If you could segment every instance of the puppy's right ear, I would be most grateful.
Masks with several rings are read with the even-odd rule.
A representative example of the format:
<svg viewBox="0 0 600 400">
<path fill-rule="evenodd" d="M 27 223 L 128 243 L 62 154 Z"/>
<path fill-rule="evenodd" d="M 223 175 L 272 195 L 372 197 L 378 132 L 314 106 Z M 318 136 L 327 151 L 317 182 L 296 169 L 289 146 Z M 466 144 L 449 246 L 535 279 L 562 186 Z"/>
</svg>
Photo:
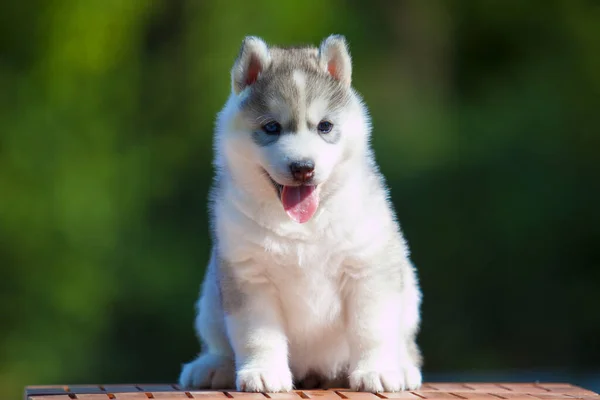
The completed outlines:
<svg viewBox="0 0 600 400">
<path fill-rule="evenodd" d="M 247 87 L 255 83 L 261 73 L 269 66 L 271 59 L 267 44 L 261 39 L 257 37 L 249 36 L 244 39 L 238 56 L 231 72 L 232 82 L 232 90 L 235 94 L 239 94 Z"/>
</svg>

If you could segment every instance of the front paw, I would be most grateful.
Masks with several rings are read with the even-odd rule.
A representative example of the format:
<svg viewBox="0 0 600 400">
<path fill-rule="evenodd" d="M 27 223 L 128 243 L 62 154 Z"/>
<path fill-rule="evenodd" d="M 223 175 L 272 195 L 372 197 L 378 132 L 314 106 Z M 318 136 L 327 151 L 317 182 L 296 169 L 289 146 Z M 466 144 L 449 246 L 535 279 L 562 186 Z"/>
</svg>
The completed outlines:
<svg viewBox="0 0 600 400">
<path fill-rule="evenodd" d="M 269 393 L 282 392 L 288 392 L 293 389 L 292 376 L 291 372 L 287 366 L 279 368 L 277 367 L 258 368 L 252 367 L 243 368 L 238 371 L 236 384 L 237 390 L 247 392 L 265 392 Z"/>
<path fill-rule="evenodd" d="M 410 365 L 396 370 L 379 370 L 375 369 L 367 370 L 356 370 L 350 374 L 350 388 L 356 391 L 362 391 L 375 393 L 384 392 L 395 392 L 405 390 L 414 390 L 420 388 L 422 381 L 421 371 L 415 366 Z"/>
<path fill-rule="evenodd" d="M 235 366 L 232 359 L 224 356 L 209 354 L 201 354 L 198 358 L 191 362 L 184 365 L 179 380 L 180 386 L 184 388 L 219 389 L 231 389 L 234 387 L 235 375 Z"/>
</svg>

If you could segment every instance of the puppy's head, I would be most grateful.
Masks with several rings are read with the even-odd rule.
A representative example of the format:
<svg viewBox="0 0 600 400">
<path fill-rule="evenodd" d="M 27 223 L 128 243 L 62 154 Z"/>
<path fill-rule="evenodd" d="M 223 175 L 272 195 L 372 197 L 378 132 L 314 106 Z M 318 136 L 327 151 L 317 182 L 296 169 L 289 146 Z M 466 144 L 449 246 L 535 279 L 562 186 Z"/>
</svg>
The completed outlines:
<svg viewBox="0 0 600 400">
<path fill-rule="evenodd" d="M 311 219 L 318 207 L 322 188 L 335 174 L 336 166 L 352 157 L 352 153 L 365 147 L 368 125 L 362 103 L 351 87 L 351 60 L 345 39 L 337 34 L 324 39 L 319 48 L 286 48 L 270 47 L 260 38 L 246 37 L 231 72 L 232 91 L 229 101 L 218 122 L 220 150 L 232 172 L 242 179 L 247 186 L 257 195 L 278 198 L 290 218 L 301 223 Z"/>
</svg>

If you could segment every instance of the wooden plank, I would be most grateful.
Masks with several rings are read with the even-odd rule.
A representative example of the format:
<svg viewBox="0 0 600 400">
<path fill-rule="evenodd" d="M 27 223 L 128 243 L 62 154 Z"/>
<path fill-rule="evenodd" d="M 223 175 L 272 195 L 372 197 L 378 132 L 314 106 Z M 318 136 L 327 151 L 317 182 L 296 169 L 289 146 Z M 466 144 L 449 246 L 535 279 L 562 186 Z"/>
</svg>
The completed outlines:
<svg viewBox="0 0 600 400">
<path fill-rule="evenodd" d="M 228 399 L 230 398 L 224 394 L 226 393 L 219 391 L 214 391 L 207 390 L 203 391 L 188 391 L 193 397 L 195 399 L 202 399 L 209 400 L 207 399 L 222 400 Z"/>
<path fill-rule="evenodd" d="M 548 390 L 538 386 L 533 383 L 498 383 L 499 386 L 507 389 L 510 391 L 514 392 L 531 394 L 536 393 L 548 393 Z"/>
<path fill-rule="evenodd" d="M 272 399 L 277 400 L 301 400 L 302 398 L 299 391 L 291 391 L 293 392 L 275 393 L 267 393 L 267 396 Z"/>
<path fill-rule="evenodd" d="M 31 389 L 48 388 L 63 388 L 66 386 L 64 385 L 29 385 L 25 388 L 27 389 Z"/>
<path fill-rule="evenodd" d="M 429 383 L 423 383 L 419 389 L 421 391 L 438 391 L 438 389 L 433 386 Z"/>
<path fill-rule="evenodd" d="M 179 389 L 175 389 L 174 385 L 168 384 L 137 384 L 136 387 L 145 392 L 175 392 L 179 391 Z"/>
<path fill-rule="evenodd" d="M 187 396 L 186 392 L 182 391 L 174 391 L 170 392 L 164 391 L 163 392 L 157 391 L 152 391 L 154 392 L 150 392 L 153 396 L 154 399 L 168 400 L 183 399 L 188 399 L 191 398 Z"/>
<path fill-rule="evenodd" d="M 420 390 L 375 394 L 364 392 L 356 392 L 346 388 L 331 390 L 314 390 L 294 391 L 287 393 L 249 393 L 233 391 L 219 391 L 211 390 L 189 391 L 179 390 L 178 386 L 167 384 L 117 385 L 30 386 L 25 389 L 25 400 L 62 400 L 73 399 L 68 394 L 76 394 L 79 400 L 106 400 L 112 398 L 116 400 L 135 400 L 152 398 L 164 400 L 186 399 L 221 400 L 233 399 L 246 400 L 298 400 L 305 399 L 328 400 L 375 400 L 384 399 L 419 400 L 579 400 L 600 400 L 600 396 L 592 391 L 566 383 L 425 383 Z"/>
<path fill-rule="evenodd" d="M 500 400 L 500 397 L 494 394 L 482 392 L 471 391 L 469 392 L 452 392 L 451 394 L 457 397 L 454 397 L 458 399 L 479 400 Z M 527 398 L 527 396 L 523 396 L 520 392 L 518 399 L 523 397 Z M 515 398 L 517 397 L 512 397 Z M 528 399 L 531 400 L 533 399 Z"/>
<path fill-rule="evenodd" d="M 560 383 L 556 382 L 552 383 L 543 383 L 537 382 L 539 383 L 535 383 L 536 386 L 541 387 L 549 391 L 559 391 L 559 392 L 572 390 L 573 389 L 582 389 L 568 383 Z"/>
<path fill-rule="evenodd" d="M 148 400 L 149 397 L 143 392 L 117 392 L 116 393 L 110 392 L 114 397 L 114 399 L 121 400 Z"/>
<path fill-rule="evenodd" d="M 232 397 L 233 399 L 248 400 L 267 400 L 267 395 L 266 397 L 264 393 L 248 392 L 226 391 L 225 393 Z"/>
<path fill-rule="evenodd" d="M 562 383 L 539 383 L 535 385 L 547 390 L 552 393 L 574 394 L 578 395 L 599 396 L 599 394 L 589 390 L 576 386 L 568 384 Z"/>
<path fill-rule="evenodd" d="M 381 398 L 374 394 L 367 392 L 358 392 L 347 389 L 343 389 L 345 390 L 340 390 L 334 391 L 342 398 L 353 400 L 381 400 Z"/>
<path fill-rule="evenodd" d="M 434 382 L 427 384 L 427 387 L 432 389 L 436 391 L 449 392 L 473 391 L 473 389 L 461 383 L 439 383 Z M 421 388 L 420 391 L 427 391 L 429 390 Z"/>
<path fill-rule="evenodd" d="M 526 393 L 522 393 L 506 391 L 507 392 L 497 392 L 493 393 L 493 395 L 498 397 L 498 399 L 503 400 L 501 399 L 512 400 L 535 400 L 535 398 L 531 395 Z"/>
<path fill-rule="evenodd" d="M 140 392 L 140 389 L 134 385 L 122 385 L 118 384 L 120 385 L 105 385 L 99 386 L 109 393 L 125 393 Z"/>
<path fill-rule="evenodd" d="M 512 392 L 507 388 L 505 388 L 495 383 L 474 383 L 468 382 L 461 385 L 465 388 L 468 388 L 475 392 L 494 393 L 499 393 L 499 394 L 503 393 Z"/>
<path fill-rule="evenodd" d="M 421 400 L 424 398 L 411 391 L 404 391 L 400 392 L 385 392 L 378 394 L 381 396 L 388 399 L 396 399 L 417 400 Z"/>
<path fill-rule="evenodd" d="M 416 390 L 411 392 L 422 399 L 441 399 L 460 400 L 460 398 L 456 396 L 444 391 L 424 391 Z"/>
<path fill-rule="evenodd" d="M 65 386 L 39 386 L 37 387 L 30 387 L 26 388 L 26 395 L 29 396 L 55 395 L 62 394 L 68 394 L 69 392 L 67 391 Z"/>
<path fill-rule="evenodd" d="M 342 400 L 342 397 L 338 395 L 335 391 L 323 390 L 301 390 L 303 391 L 299 391 L 309 398 L 313 399 L 326 400 Z"/>
<path fill-rule="evenodd" d="M 105 394 L 106 392 L 97 385 L 76 385 L 74 386 L 68 386 L 70 392 L 77 394 Z"/>
</svg>

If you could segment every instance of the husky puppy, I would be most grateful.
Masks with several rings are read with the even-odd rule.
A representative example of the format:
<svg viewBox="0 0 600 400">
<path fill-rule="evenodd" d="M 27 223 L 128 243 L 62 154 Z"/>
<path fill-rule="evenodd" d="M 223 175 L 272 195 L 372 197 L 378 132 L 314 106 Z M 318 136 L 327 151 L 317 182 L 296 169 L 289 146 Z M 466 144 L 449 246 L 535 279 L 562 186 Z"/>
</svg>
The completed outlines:
<svg viewBox="0 0 600 400">
<path fill-rule="evenodd" d="M 370 123 L 367 109 L 351 84 L 351 59 L 344 36 L 331 35 L 318 47 L 287 48 L 271 47 L 258 37 L 246 37 L 231 72 L 232 92 L 217 119 L 214 140 L 216 178 L 210 196 L 213 248 L 197 307 L 196 329 L 204 348 L 196 359 L 183 366 L 179 383 L 186 388 L 234 389 L 251 392 L 282 392 L 295 388 L 343 387 L 372 392 L 397 391 L 421 386 L 421 358 L 415 339 L 419 325 L 421 296 L 415 271 L 369 143 Z"/>
</svg>

